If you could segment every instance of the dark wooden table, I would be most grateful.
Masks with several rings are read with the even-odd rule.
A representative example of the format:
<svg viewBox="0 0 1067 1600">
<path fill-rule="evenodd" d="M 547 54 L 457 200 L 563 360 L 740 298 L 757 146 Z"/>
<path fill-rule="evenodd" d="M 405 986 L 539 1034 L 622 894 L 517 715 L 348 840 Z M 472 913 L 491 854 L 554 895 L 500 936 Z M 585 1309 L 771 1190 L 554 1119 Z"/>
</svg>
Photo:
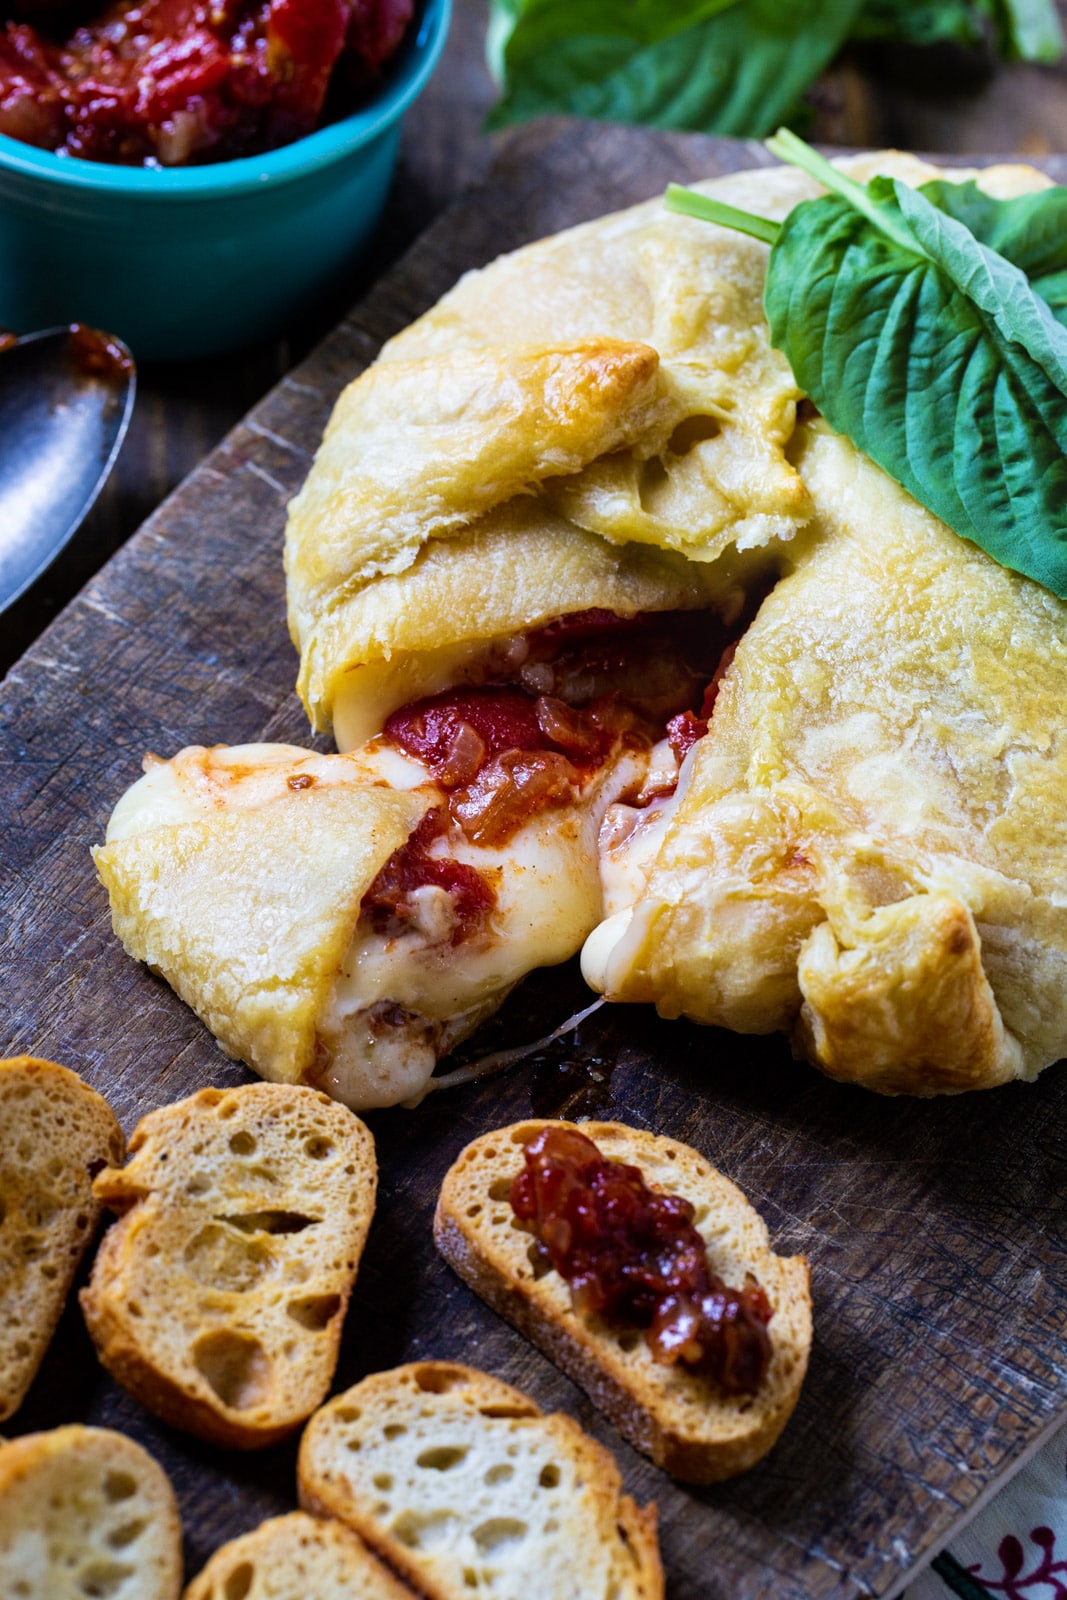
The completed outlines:
<svg viewBox="0 0 1067 1600">
<path fill-rule="evenodd" d="M 880 1100 L 795 1067 L 782 1040 L 734 1040 L 628 1008 L 610 1008 L 571 1046 L 420 1111 L 381 1112 L 373 1120 L 384 1182 L 337 1376 L 338 1389 L 375 1369 L 429 1354 L 471 1360 L 575 1416 L 620 1457 L 630 1492 L 659 1501 L 672 1600 L 848 1600 L 897 1593 L 907 1573 L 1063 1414 L 1062 1330 L 1067 1316 L 1067 1197 L 1063 1188 L 1066 1078 L 928 1106 Z M 284 509 L 337 390 L 389 336 L 488 254 L 654 191 L 668 171 L 684 180 L 758 160 L 759 151 L 618 129 L 540 125 L 506 150 L 489 187 L 446 216 L 311 359 L 174 499 L 7 681 L 10 736 L 0 781 L 0 971 L 0 1054 L 25 1048 L 72 1064 L 108 1093 L 124 1124 L 204 1083 L 242 1081 L 173 994 L 121 954 L 86 850 L 142 752 L 188 739 L 306 737 L 284 625 L 280 546 Z M 468 1137 L 530 1113 L 609 1114 L 693 1142 L 742 1184 L 767 1218 L 780 1251 L 806 1250 L 817 1262 L 818 1338 L 802 1404 L 779 1449 L 755 1472 L 718 1490 L 684 1492 L 634 1455 L 546 1360 L 470 1295 L 435 1256 L 428 1222 L 443 1170 Z M 343 309 L 323 304 L 317 318 L 272 348 L 144 375 L 137 425 L 109 498 L 70 555 L 8 621 L 3 644 L 12 656 L 228 427 Z M 76 1419 L 118 1426 L 147 1445 L 169 1471 L 182 1503 L 190 1574 L 222 1540 L 293 1504 L 293 1444 L 253 1457 L 229 1458 L 162 1427 L 101 1374 L 73 1300 L 14 1433 Z M 432 214 L 487 166 L 491 148 L 477 128 L 491 93 L 481 62 L 484 7 L 460 0 L 449 59 L 409 124 L 405 157 L 377 253 L 349 287 L 353 301 Z M 913 61 L 866 57 L 841 62 L 818 90 L 818 138 L 946 146 L 947 78 L 916 85 Z M 1019 69 L 959 92 L 979 149 L 1051 143 L 1065 76 Z M 573 967 L 534 976 L 478 1047 L 527 1040 L 586 998 Z"/>
<path fill-rule="evenodd" d="M 167 494 L 274 383 L 330 329 L 347 308 L 449 202 L 487 170 L 495 143 L 480 130 L 494 91 L 483 61 L 487 0 L 454 0 L 454 22 L 443 60 L 426 93 L 408 115 L 396 180 L 375 249 L 344 290 L 281 340 L 212 360 L 142 369 L 135 416 L 119 465 L 92 517 L 65 555 L 0 623 L 0 673 L 8 667 Z M 990 72 L 986 65 L 948 50 L 920 53 L 871 47 L 841 60 L 813 91 L 813 138 L 832 145 L 893 145 L 931 151 L 1048 153 L 1067 150 L 1067 65 L 1049 69 L 1017 64 Z M 1067 0 L 1060 0 L 1061 13 L 1067 21 Z"/>
</svg>

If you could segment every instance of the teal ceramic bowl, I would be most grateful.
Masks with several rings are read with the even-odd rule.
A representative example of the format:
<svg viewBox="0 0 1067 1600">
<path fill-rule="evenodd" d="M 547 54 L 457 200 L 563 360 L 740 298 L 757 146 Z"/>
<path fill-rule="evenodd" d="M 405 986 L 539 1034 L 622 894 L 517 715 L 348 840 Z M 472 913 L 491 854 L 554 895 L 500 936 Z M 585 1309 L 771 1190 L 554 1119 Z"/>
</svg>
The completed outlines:
<svg viewBox="0 0 1067 1600">
<path fill-rule="evenodd" d="M 163 171 L 121 167 L 56 156 L 0 135 L 0 325 L 21 333 L 78 320 L 120 335 L 140 360 L 185 358 L 217 353 L 274 334 L 336 282 L 369 238 L 383 209 L 396 158 L 402 115 L 426 84 L 444 46 L 452 0 L 427 0 L 375 101 L 355 114 L 263 156 Z"/>
</svg>

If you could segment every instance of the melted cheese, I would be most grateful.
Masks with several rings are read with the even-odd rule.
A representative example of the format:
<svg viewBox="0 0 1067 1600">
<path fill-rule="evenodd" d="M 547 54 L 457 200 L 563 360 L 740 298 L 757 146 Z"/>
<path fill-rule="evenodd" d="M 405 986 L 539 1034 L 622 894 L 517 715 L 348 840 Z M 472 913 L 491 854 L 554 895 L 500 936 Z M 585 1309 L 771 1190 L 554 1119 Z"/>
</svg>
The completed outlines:
<svg viewBox="0 0 1067 1600">
<path fill-rule="evenodd" d="M 187 747 L 166 762 L 150 755 L 145 758 L 145 774 L 124 793 L 115 807 L 107 826 L 106 843 L 129 838 L 156 828 L 203 820 L 217 810 L 254 810 L 273 802 L 306 777 L 321 785 L 364 781 L 401 790 L 415 789 L 429 781 L 425 769 L 392 746 L 376 741 L 343 759 L 287 744 L 251 743 L 237 746 Z"/>
<path fill-rule="evenodd" d="M 622 793 L 638 791 L 649 769 L 648 755 L 625 752 L 604 766 L 576 803 L 537 812 L 502 846 L 481 848 L 454 829 L 431 842 L 428 853 L 466 863 L 483 875 L 496 891 L 496 903 L 484 923 L 453 944 L 454 906 L 451 895 L 429 884 L 412 895 L 416 915 L 400 936 L 376 932 L 369 917 L 361 917 L 332 992 L 316 1027 L 320 1048 L 314 1081 L 356 1110 L 393 1104 L 424 1092 L 438 1058 L 475 1028 L 529 970 L 569 959 L 604 913 L 596 844 L 603 817 Z M 263 744 L 186 748 L 169 761 L 147 758 L 145 775 L 119 800 L 108 827 L 108 842 L 208 818 L 220 811 L 266 809 L 311 779 L 317 785 L 350 784 L 432 790 L 434 805 L 447 798 L 423 766 L 384 741 L 374 740 L 348 755 L 322 755 L 296 746 Z"/>
<path fill-rule="evenodd" d="M 381 730 L 390 714 L 408 703 L 460 685 L 485 682 L 494 673 L 506 679 L 522 662 L 529 647 L 521 636 L 506 635 L 398 655 L 395 659 L 381 659 L 349 668 L 337 692 L 333 709 L 333 733 L 340 751 L 356 751 Z"/>
<path fill-rule="evenodd" d="M 458 1041 L 529 971 L 569 959 L 603 913 L 595 842 L 602 817 L 617 795 L 641 784 L 646 758 L 628 753 L 606 767 L 576 805 L 539 812 L 502 847 L 477 847 L 461 836 L 449 835 L 435 841 L 430 854 L 446 855 L 476 868 L 496 887 L 497 900 L 484 928 L 453 946 L 450 935 L 427 936 L 427 916 L 433 925 L 432 893 L 419 925 L 396 937 L 385 937 L 362 918 L 320 1031 L 331 1058 L 329 1091 L 353 1107 L 393 1103 L 424 1089 L 439 1054 L 444 1053 L 443 1028 Z M 392 1074 L 384 1077 L 381 1038 L 387 1034 Z M 388 1028 L 383 1019 L 391 1007 L 404 1013 Z M 406 1093 L 395 1092 L 401 1075 Z"/>
<path fill-rule="evenodd" d="M 609 996 L 622 985 L 629 962 L 629 952 L 634 946 L 633 909 L 645 889 L 648 876 L 674 816 L 680 796 L 688 785 L 694 758 L 692 749 L 679 771 L 665 740 L 652 751 L 645 787 L 647 791 L 668 780 L 673 770 L 677 775 L 677 785 L 671 794 L 637 806 L 614 804 L 606 808 L 597 843 L 598 862 L 605 919 L 588 935 L 581 953 L 581 969 L 586 982 L 598 992 Z"/>
</svg>

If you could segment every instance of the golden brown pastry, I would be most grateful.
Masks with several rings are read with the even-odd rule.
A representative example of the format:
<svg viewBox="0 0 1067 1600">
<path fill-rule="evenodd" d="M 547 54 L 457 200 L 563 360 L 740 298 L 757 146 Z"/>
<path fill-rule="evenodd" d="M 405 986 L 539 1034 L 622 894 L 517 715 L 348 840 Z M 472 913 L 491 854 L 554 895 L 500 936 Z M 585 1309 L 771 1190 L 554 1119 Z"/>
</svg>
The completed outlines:
<svg viewBox="0 0 1067 1600">
<path fill-rule="evenodd" d="M 484 657 L 506 641 L 570 612 L 596 608 L 622 615 L 708 606 L 727 613 L 738 610 L 738 581 L 752 564 L 737 554 L 790 538 L 811 514 L 807 492 L 785 454 L 799 394 L 786 361 L 770 348 L 761 309 L 764 247 L 665 212 L 658 200 L 536 243 L 465 277 L 440 303 L 386 346 L 377 362 L 341 395 L 307 484 L 291 505 L 286 554 L 291 630 L 301 653 L 300 689 L 316 729 L 332 728 L 341 748 L 351 748 L 378 731 L 386 714 L 415 695 L 484 675 Z M 783 213 L 812 186 L 803 174 L 740 174 L 711 188 Z"/>
<path fill-rule="evenodd" d="M 647 883 L 626 874 L 627 840 L 611 852 L 621 830 L 617 812 L 605 822 L 605 866 L 619 887 L 611 918 L 590 939 L 583 958 L 587 977 L 613 999 L 653 1001 L 661 1012 L 751 1032 L 790 1031 L 797 1050 L 832 1076 L 884 1091 L 926 1094 L 988 1086 L 1035 1074 L 1067 1052 L 1067 753 L 1057 730 L 1067 685 L 1067 605 L 956 536 L 823 424 L 802 428 L 794 455 L 817 513 L 797 544 L 793 569 L 778 583 L 742 640 L 717 698 L 708 734 L 694 749 L 673 817 L 661 822 L 659 852 L 646 852 Z"/>
<path fill-rule="evenodd" d="M 354 763 L 285 745 L 207 749 L 192 746 L 168 763 L 151 758 L 145 778 L 128 790 L 112 814 L 105 845 L 94 850 L 95 864 L 110 895 L 114 928 L 128 952 L 161 974 L 206 1023 L 226 1053 L 243 1059 L 263 1076 L 280 1082 L 315 1082 L 331 1069 L 322 1044 L 323 1025 L 360 917 L 362 896 L 390 855 L 403 844 L 428 807 L 428 796 L 374 785 Z M 344 1100 L 343 1084 L 332 1091 Z"/>
</svg>

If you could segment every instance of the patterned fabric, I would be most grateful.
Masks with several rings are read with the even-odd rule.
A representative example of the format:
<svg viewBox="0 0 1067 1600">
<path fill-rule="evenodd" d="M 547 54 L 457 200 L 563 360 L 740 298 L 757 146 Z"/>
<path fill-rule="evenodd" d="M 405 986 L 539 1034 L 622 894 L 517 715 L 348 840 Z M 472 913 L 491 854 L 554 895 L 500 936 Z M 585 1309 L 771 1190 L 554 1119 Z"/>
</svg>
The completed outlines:
<svg viewBox="0 0 1067 1600">
<path fill-rule="evenodd" d="M 1067 1600 L 1067 1428 L 1058 1432 L 1028 1466 L 1022 1469 L 979 1515 L 952 1541 L 950 1549 L 937 1558 L 907 1590 L 906 1600 L 1023 1600 Z"/>
</svg>

